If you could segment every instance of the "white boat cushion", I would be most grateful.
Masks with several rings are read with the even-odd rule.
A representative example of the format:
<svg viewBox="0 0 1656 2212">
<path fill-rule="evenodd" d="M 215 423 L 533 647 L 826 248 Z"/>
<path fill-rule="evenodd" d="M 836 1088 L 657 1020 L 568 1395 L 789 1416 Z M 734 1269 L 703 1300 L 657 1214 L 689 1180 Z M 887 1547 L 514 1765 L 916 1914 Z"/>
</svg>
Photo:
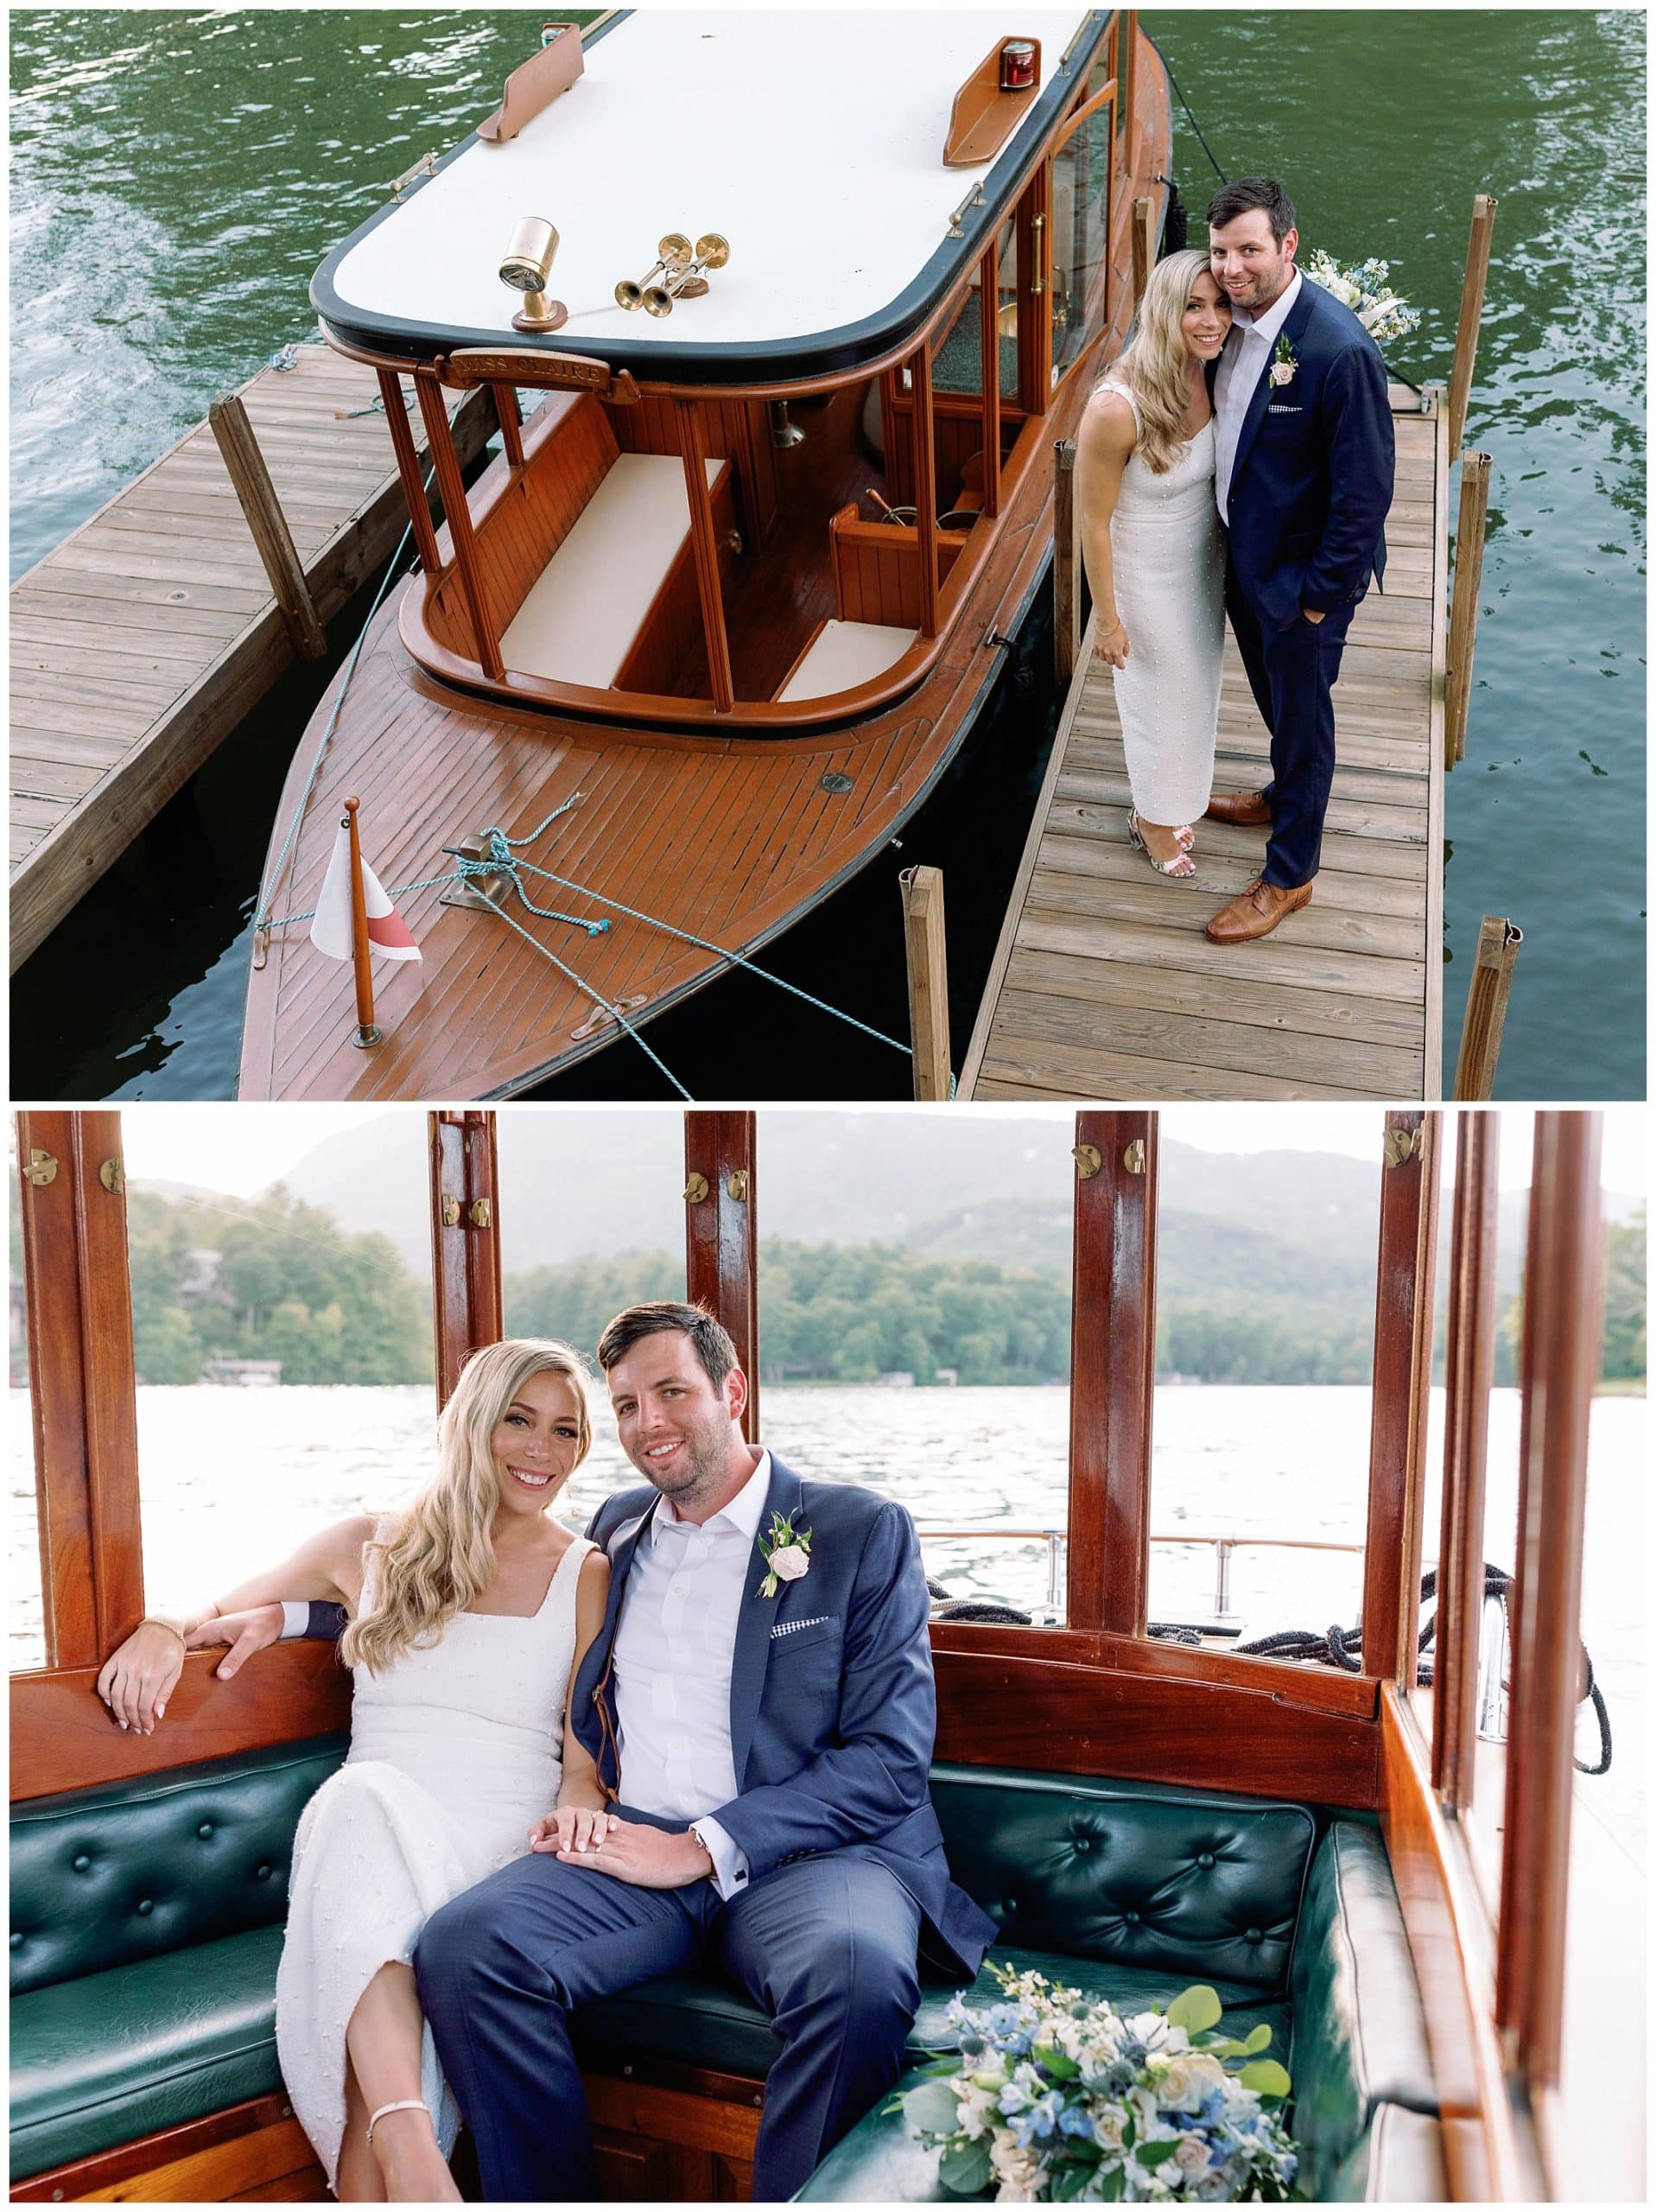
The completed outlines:
<svg viewBox="0 0 1656 2212">
<path fill-rule="evenodd" d="M 830 619 L 827 620 L 777 696 L 779 702 L 816 698 L 848 691 L 885 672 L 913 645 L 919 632 L 914 629 Z"/>
<path fill-rule="evenodd" d="M 598 689 L 612 686 L 650 607 L 690 532 L 689 506 L 682 461 L 678 456 L 621 453 L 530 592 L 500 642 L 506 670 Z M 704 463 L 710 488 L 724 462 L 710 458 Z"/>
</svg>

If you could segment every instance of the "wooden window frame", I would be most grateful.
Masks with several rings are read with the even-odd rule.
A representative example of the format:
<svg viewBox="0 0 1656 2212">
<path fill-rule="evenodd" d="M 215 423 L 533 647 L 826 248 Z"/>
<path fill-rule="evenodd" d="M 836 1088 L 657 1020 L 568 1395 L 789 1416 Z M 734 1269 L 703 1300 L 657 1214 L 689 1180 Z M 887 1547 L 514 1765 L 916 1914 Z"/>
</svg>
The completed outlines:
<svg viewBox="0 0 1656 2212">
<path fill-rule="evenodd" d="M 476 1349 L 500 1340 L 504 1332 L 500 1255 L 498 1146 L 495 1117 L 488 1109 L 434 1109 L 428 1114 L 428 1135 L 435 1367 L 439 1409 L 446 1404 L 465 1361 Z"/>
<path fill-rule="evenodd" d="M 1494 1370 L 1498 1213 L 1499 1118 L 1494 1114 L 1468 1111 L 1458 1116 L 1456 1166 L 1448 1296 L 1443 1494 L 1438 1573 L 1431 1767 L 1431 1785 L 1446 1813 L 1459 1819 L 1474 1802 L 1479 1648 L 1483 1611 L 1483 1557 L 1489 1393 Z"/>
<path fill-rule="evenodd" d="M 750 1445 L 759 1440 L 758 1395 L 759 1325 L 758 1295 L 756 1114 L 752 1110 L 689 1110 L 684 1114 L 687 1300 L 707 1306 L 730 1332 L 749 1389 L 742 1430 Z"/>
</svg>

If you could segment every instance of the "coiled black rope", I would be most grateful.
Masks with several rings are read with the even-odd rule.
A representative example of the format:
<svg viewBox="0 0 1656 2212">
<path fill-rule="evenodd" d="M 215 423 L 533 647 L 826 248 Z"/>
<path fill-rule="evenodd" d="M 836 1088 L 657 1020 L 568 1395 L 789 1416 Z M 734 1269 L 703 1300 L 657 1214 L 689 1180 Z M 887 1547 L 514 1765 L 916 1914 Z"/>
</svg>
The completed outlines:
<svg viewBox="0 0 1656 2212">
<path fill-rule="evenodd" d="M 1348 1630 L 1334 1624 L 1321 1637 L 1311 1631 L 1287 1630 L 1235 1646 L 1244 1655 L 1291 1659 L 1323 1664 L 1354 1674 L 1361 1672 L 1362 1632 L 1361 1620 Z M 1613 1747 L 1608 1710 L 1584 1643 L 1581 1648 L 1586 1682 L 1580 1701 L 1592 1703 L 1600 1732 L 1600 1758 L 1594 1765 L 1575 1759 L 1576 1770 L 1587 1775 L 1601 1775 L 1609 1770 Z M 1499 1599 L 1510 1637 L 1510 1595 L 1513 1579 L 1506 1570 L 1484 1563 L 1484 1599 Z M 1435 1667 L 1425 1656 L 1435 1640 L 1437 1618 L 1435 1609 L 1419 1631 L 1417 1684 L 1430 1688 L 1435 1680 Z M 1421 1578 L 1420 1601 L 1424 1605 L 1437 1596 L 1437 1570 L 1430 1570 Z"/>
</svg>

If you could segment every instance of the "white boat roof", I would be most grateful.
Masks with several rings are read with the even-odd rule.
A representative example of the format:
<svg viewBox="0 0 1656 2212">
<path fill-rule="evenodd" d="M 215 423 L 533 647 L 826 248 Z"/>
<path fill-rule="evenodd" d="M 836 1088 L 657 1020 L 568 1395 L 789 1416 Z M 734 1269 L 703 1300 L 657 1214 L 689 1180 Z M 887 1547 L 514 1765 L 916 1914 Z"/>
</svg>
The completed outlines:
<svg viewBox="0 0 1656 2212">
<path fill-rule="evenodd" d="M 996 202 L 1073 89 L 1092 39 L 1078 48 L 1074 74 L 1060 75 L 1060 60 L 1094 11 L 803 10 L 776 7 L 714 12 L 662 8 L 632 11 L 587 46 L 583 76 L 504 145 L 473 137 L 337 249 L 315 278 L 312 300 L 327 323 L 370 346 L 418 353 L 463 343 L 535 344 L 511 328 L 521 297 L 499 281 L 498 268 L 517 218 L 536 215 L 555 224 L 562 239 L 548 291 L 569 307 L 569 322 L 541 342 L 554 349 L 589 351 L 644 376 L 807 375 L 881 350 L 913 325 L 967 258 L 980 255 Z M 946 168 L 942 158 L 955 95 L 992 48 L 1006 36 L 1042 41 L 1042 89 L 997 161 L 973 168 Z M 658 319 L 614 303 L 616 282 L 647 273 L 662 235 L 720 232 L 732 251 L 707 294 Z M 962 218 L 963 240 L 949 241 L 949 215 L 986 179 L 989 205 Z"/>
</svg>

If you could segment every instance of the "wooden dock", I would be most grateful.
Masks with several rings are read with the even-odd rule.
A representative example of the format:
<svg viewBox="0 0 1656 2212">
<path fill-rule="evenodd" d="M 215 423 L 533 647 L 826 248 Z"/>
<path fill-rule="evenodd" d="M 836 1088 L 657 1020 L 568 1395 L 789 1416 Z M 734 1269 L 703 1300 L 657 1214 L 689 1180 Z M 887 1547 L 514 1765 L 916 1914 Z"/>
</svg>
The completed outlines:
<svg viewBox="0 0 1656 2212">
<path fill-rule="evenodd" d="M 1321 1098 L 1434 1100 L 1441 1096 L 1443 751 L 1447 587 L 1448 415 L 1441 394 L 1393 387 L 1398 464 L 1384 594 L 1371 591 L 1355 614 L 1335 695 L 1337 762 L 1314 901 L 1265 940 L 1226 949 L 1205 938 L 1205 920 L 1259 871 L 1265 833 L 1202 823 L 1194 882 L 1158 878 L 1126 838 L 1129 791 L 1109 665 L 1094 659 L 1090 629 L 1072 683 L 958 1088 L 960 1097 L 1139 1100 Z M 1228 635 L 1219 724 L 1216 790 L 1253 790 L 1268 779 L 1268 737 Z"/>
<path fill-rule="evenodd" d="M 289 632 L 215 438 L 204 423 L 163 455 L 10 588 L 10 958 L 14 972 L 271 686 L 295 656 Z M 295 348 L 291 368 L 264 367 L 239 392 L 322 622 L 329 620 L 390 556 L 407 519 L 387 423 L 378 401 L 375 373 L 315 343 Z M 450 395 L 461 459 L 474 460 L 496 425 L 486 394 Z"/>
</svg>

